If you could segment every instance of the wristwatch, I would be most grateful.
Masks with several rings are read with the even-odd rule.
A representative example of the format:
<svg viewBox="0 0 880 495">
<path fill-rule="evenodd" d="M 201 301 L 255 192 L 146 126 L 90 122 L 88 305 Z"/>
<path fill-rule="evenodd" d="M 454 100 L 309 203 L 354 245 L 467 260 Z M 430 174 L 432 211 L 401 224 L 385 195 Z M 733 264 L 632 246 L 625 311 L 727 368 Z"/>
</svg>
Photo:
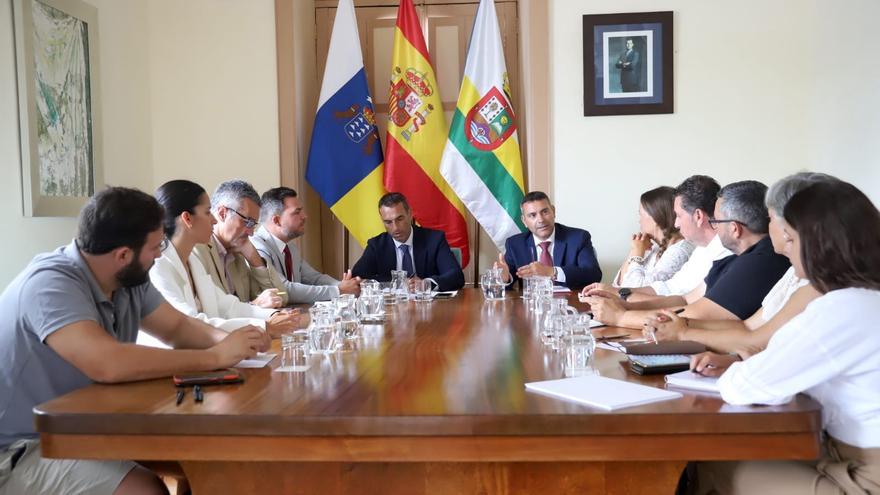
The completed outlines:
<svg viewBox="0 0 880 495">
<path fill-rule="evenodd" d="M 552 279 L 554 282 L 557 280 L 558 272 L 558 268 L 554 266 L 553 268 L 553 272 Z"/>
<path fill-rule="evenodd" d="M 623 301 L 626 301 L 628 297 L 632 294 L 632 290 L 629 288 L 624 287 L 624 288 L 619 289 L 618 294 Z"/>
</svg>

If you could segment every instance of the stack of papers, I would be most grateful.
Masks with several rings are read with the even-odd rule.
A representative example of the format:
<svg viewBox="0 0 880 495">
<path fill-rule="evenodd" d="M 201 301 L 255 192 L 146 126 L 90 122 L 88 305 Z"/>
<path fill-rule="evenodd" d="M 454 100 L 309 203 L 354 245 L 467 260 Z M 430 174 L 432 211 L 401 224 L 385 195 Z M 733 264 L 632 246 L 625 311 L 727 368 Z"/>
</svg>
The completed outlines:
<svg viewBox="0 0 880 495">
<path fill-rule="evenodd" d="M 681 388 L 711 392 L 720 393 L 719 390 L 716 377 L 707 377 L 688 370 L 664 376 L 666 383 L 670 386 Z"/>
<path fill-rule="evenodd" d="M 595 375 L 528 383 L 524 386 L 531 391 L 607 410 L 613 410 L 656 402 L 681 398 L 681 393 Z"/>
<path fill-rule="evenodd" d="M 260 368 L 264 367 L 273 359 L 278 355 L 274 353 L 258 353 L 254 358 L 250 359 L 246 359 L 241 361 L 233 367 L 240 368 Z"/>
</svg>

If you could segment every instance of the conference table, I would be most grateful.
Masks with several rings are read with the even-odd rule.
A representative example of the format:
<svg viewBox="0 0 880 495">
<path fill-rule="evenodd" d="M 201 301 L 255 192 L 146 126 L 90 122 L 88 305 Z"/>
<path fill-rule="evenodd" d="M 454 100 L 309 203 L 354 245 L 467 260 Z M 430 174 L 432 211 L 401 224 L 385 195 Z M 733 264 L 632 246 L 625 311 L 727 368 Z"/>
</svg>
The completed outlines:
<svg viewBox="0 0 880 495">
<path fill-rule="evenodd" d="M 332 355 L 312 355 L 308 371 L 293 373 L 276 372 L 278 358 L 265 368 L 243 370 L 244 384 L 206 387 L 204 403 L 193 402 L 191 394 L 177 407 L 176 390 L 169 378 L 118 385 L 92 385 L 35 407 L 35 419 L 45 457 L 179 462 L 195 494 L 252 493 L 315 494 L 510 494 L 673 493 L 680 474 L 688 460 L 783 459 L 814 459 L 819 455 L 820 405 L 804 395 L 783 406 L 731 406 L 714 394 L 683 391 L 683 398 L 610 412 L 525 391 L 524 383 L 565 377 L 559 353 L 542 344 L 538 333 L 541 321 L 513 291 L 502 301 L 486 301 L 478 289 L 463 289 L 453 299 L 389 306 L 384 325 L 364 325 L 362 335 Z M 631 372 L 624 354 L 597 348 L 594 368 L 602 376 L 664 388 L 663 376 L 640 376 Z M 619 333 L 621 329 L 610 327 L 594 329 L 596 337 Z M 586 309 L 569 293 L 572 306 Z"/>
</svg>

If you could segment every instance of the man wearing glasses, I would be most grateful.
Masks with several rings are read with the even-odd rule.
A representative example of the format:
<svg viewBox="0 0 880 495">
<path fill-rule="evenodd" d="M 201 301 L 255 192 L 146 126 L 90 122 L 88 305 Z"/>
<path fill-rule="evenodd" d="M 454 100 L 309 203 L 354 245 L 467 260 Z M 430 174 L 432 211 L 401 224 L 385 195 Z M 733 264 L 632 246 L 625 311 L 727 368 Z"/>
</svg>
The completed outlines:
<svg viewBox="0 0 880 495">
<path fill-rule="evenodd" d="M 260 197 L 252 186 L 245 181 L 236 179 L 221 183 L 213 193 L 211 199 L 211 211 L 217 221 L 213 229 L 213 236 L 208 244 L 195 246 L 194 251 L 215 284 L 228 293 L 235 295 L 243 302 L 248 302 L 266 308 L 276 308 L 288 304 L 283 282 L 280 276 L 272 267 L 267 265 L 250 240 L 258 223 L 260 211 Z"/>
<path fill-rule="evenodd" d="M 595 318 L 607 324 L 638 328 L 658 309 L 685 306 L 684 317 L 704 319 L 746 319 L 760 308 L 764 297 L 790 266 L 788 259 L 774 252 L 768 233 L 769 216 L 764 202 L 767 186 L 755 180 L 731 183 L 719 191 L 712 218 L 707 218 L 705 223 L 715 232 L 721 245 L 735 254 L 715 261 L 701 285 L 684 296 L 669 296 L 634 302 L 625 302 L 601 289 L 592 289 L 587 293 Z M 687 231 L 682 224 L 683 234 Z M 681 205 L 676 197 L 676 205 Z"/>
</svg>

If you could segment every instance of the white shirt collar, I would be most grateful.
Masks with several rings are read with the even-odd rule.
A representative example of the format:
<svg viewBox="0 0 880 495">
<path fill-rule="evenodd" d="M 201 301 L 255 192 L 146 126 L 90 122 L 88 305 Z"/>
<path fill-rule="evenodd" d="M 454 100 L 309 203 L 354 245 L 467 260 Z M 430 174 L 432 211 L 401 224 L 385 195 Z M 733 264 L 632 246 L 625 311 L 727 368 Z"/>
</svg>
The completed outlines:
<svg viewBox="0 0 880 495">
<path fill-rule="evenodd" d="M 399 246 L 403 244 L 409 246 L 410 252 L 412 257 L 413 240 L 414 232 L 414 227 L 412 227 L 411 230 L 410 234 L 407 240 L 406 241 L 402 243 L 397 241 L 397 240 L 392 237 L 392 241 L 393 240 L 395 245 L 395 249 L 399 251 Z"/>
<path fill-rule="evenodd" d="M 552 234 L 545 240 L 550 242 L 550 246 L 552 249 L 552 247 L 555 243 L 555 236 L 556 232 L 555 227 L 555 225 Z M 540 241 L 533 233 L 532 237 L 536 248 L 539 247 L 540 243 L 545 241 Z"/>
<path fill-rule="evenodd" d="M 267 229 L 264 228 L 268 237 L 269 237 L 277 248 L 279 252 L 283 254 L 284 248 L 288 245 L 278 238 Z"/>
</svg>

